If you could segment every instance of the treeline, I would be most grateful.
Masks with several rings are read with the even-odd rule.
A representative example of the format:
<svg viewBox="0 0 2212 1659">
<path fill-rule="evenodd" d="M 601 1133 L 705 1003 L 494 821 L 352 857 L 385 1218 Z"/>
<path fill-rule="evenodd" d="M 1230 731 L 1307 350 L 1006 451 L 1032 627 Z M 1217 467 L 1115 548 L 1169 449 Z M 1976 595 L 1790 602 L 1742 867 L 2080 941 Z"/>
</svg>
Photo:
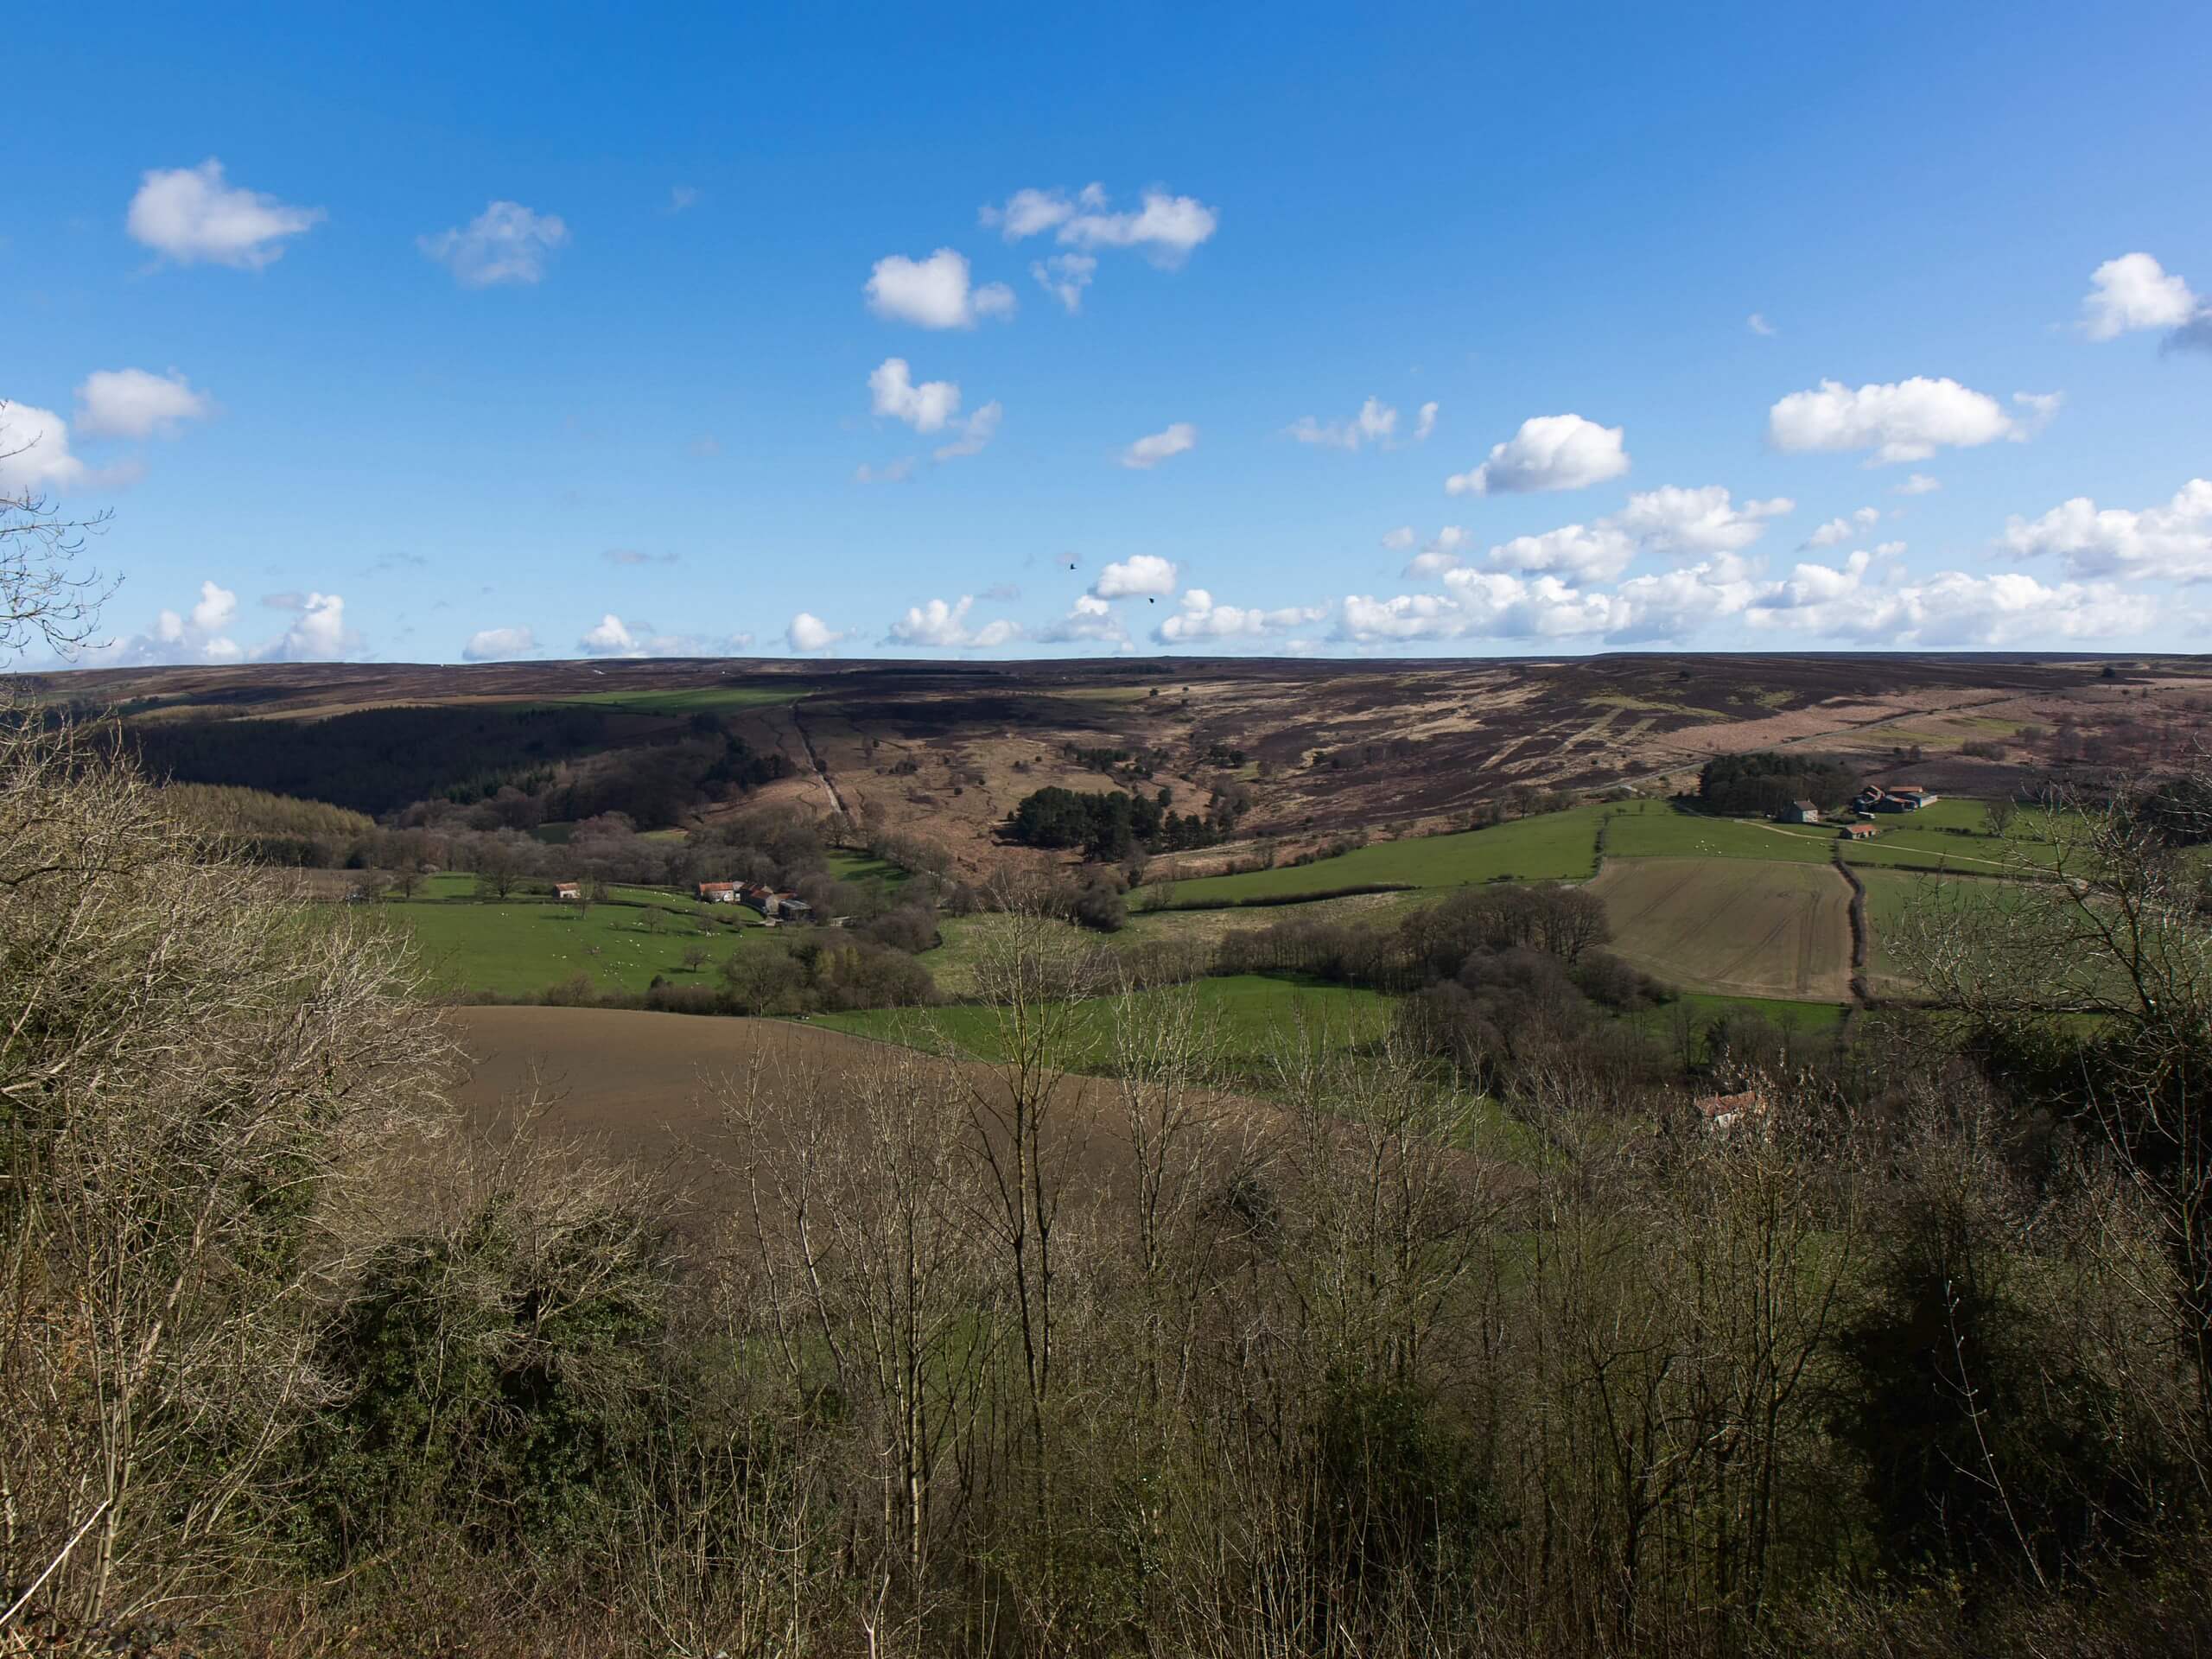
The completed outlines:
<svg viewBox="0 0 2212 1659">
<path fill-rule="evenodd" d="M 2094 822 L 2075 884 L 2023 884 L 2011 906 L 1937 907 L 1896 934 L 1945 1012 L 1870 1018 L 1829 1072 L 1732 1060 L 1730 1129 L 1682 1092 L 1616 1076 L 1580 1029 L 1503 1014 L 1477 1048 L 1516 1045 L 1486 1088 L 1399 1036 L 1357 1054 L 1286 1032 L 1267 1111 L 1220 1091 L 1222 1041 L 1199 1001 L 1150 994 L 1108 1022 L 1117 1077 L 1077 1087 L 1057 1071 L 1096 959 L 1065 957 L 1058 929 L 1017 909 L 975 963 L 1000 1063 L 958 1068 L 885 1046 L 710 1078 L 695 1140 L 669 1171 L 545 1138 L 531 1101 L 512 1125 L 460 1121 L 443 1094 L 459 1058 L 417 1005 L 404 952 L 353 912 L 288 906 L 243 865 L 207 861 L 162 796 L 109 757 L 23 727 L 0 733 L 0 1200 L 1 1580 L 8 1644 L 35 1651 L 1122 1656 L 1666 1656 L 1683 1659 L 2191 1652 L 2212 1644 L 2212 936 L 2199 862 L 2119 812 Z M 1469 963 L 1527 951 L 1573 976 L 1604 950 L 1573 905 L 1475 893 L 1395 933 L 1402 969 L 1469 990 Z M 2126 903 L 2127 973 L 2080 921 Z"/>
<path fill-rule="evenodd" d="M 1698 802 L 1707 811 L 1727 816 L 1774 816 L 1797 800 L 1808 800 L 1823 811 L 1835 811 L 1847 805 L 1857 794 L 1860 782 L 1858 773 L 1845 763 L 1766 751 L 1713 757 L 1700 772 Z"/>
<path fill-rule="evenodd" d="M 656 722 L 584 706 L 511 709 L 450 706 L 366 710 L 310 721 L 199 718 L 124 722 L 120 738 L 151 775 L 180 782 L 232 786 L 329 803 L 380 819 L 461 809 L 471 829 L 522 828 L 619 812 L 646 830 L 673 826 L 701 806 L 728 802 L 791 773 L 791 764 L 781 753 L 758 753 L 711 712 Z"/>
<path fill-rule="evenodd" d="M 378 832 L 377 823 L 366 815 L 316 800 L 305 800 L 244 787 L 201 784 L 173 784 L 164 791 L 169 806 L 184 822 L 199 826 L 238 855 L 259 863 L 305 868 L 340 868 Z"/>
<path fill-rule="evenodd" d="M 1135 854 L 1185 850 L 1215 844 L 1231 833 L 1246 804 L 1241 792 L 1216 792 L 1205 814 L 1179 814 L 1171 810 L 1172 793 L 1164 788 L 1153 798 L 1122 791 L 1077 791 L 1049 785 L 1020 799 L 1007 820 L 1007 835 L 1014 842 L 1048 850 L 1081 849 L 1089 860 L 1119 863 Z"/>
</svg>

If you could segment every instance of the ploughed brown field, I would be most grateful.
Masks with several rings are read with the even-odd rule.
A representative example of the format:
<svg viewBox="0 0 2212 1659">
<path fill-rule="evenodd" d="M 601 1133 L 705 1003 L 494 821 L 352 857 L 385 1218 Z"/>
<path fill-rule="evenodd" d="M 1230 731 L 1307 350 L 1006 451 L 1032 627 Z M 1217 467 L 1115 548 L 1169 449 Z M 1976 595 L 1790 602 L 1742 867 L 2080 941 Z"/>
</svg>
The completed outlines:
<svg viewBox="0 0 2212 1659">
<path fill-rule="evenodd" d="M 1562 659 L 1357 662 L 1187 658 L 960 664 L 677 659 L 471 665 L 305 664 L 67 672 L 22 677 L 28 690 L 54 701 L 125 705 L 131 718 L 309 719 L 376 707 L 588 702 L 638 715 L 625 741 L 652 741 L 655 717 L 710 709 L 760 752 L 781 751 L 795 772 L 753 798 L 796 800 L 825 813 L 866 813 L 940 842 L 961 865 L 978 869 L 993 857 L 993 831 L 1019 798 L 1039 787 L 1172 789 L 1177 806 L 1193 810 L 1230 779 L 1252 791 L 1240 844 L 1216 851 L 1224 865 L 1267 842 L 1284 854 L 1359 830 L 1386 836 L 1463 827 L 1474 807 L 1518 789 L 1669 792 L 1692 785 L 1697 767 L 1713 754 L 1776 747 L 1847 757 L 1878 780 L 1909 779 L 1948 794 L 1989 795 L 2071 765 L 2157 766 L 2212 712 L 2212 660 L 2190 657 L 2107 663 L 2107 659 L 1982 655 L 1609 656 Z M 1069 748 L 1144 753 L 1150 771 L 1141 778 L 1071 755 Z M 1962 746 L 1994 743 L 2002 758 L 1968 756 Z"/>
<path fill-rule="evenodd" d="M 760 1111 L 778 1139 L 810 1122 L 858 1145 L 859 1097 L 871 1077 L 900 1067 L 939 1101 L 980 1103 L 982 1122 L 1007 1096 L 1001 1076 L 986 1065 L 950 1062 L 830 1030 L 784 1020 L 697 1017 L 632 1010 L 492 1007 L 449 1009 L 442 1017 L 468 1061 L 455 1097 L 474 1128 L 496 1136 L 509 1131 L 525 1109 L 534 1114 L 533 1134 L 580 1145 L 590 1154 L 634 1160 L 664 1177 L 693 1232 L 704 1236 L 735 1221 L 746 1200 L 744 1137 L 728 1117 L 731 1100 L 757 1066 Z M 1132 1145 L 1122 1084 L 1112 1079 L 1069 1076 L 1055 1084 L 1045 1144 L 1048 1154 L 1062 1154 L 1065 1200 L 1077 1209 L 1113 1205 L 1128 1192 Z M 1213 1174 L 1225 1184 L 1236 1172 L 1314 1154 L 1282 1109 L 1241 1096 L 1214 1093 L 1192 1097 L 1211 1137 Z M 1501 1197 L 1523 1184 L 1516 1171 L 1467 1154 L 1452 1154 L 1466 1177 Z M 1334 1146 L 1354 1132 L 1332 1128 L 1322 1143 Z"/>
</svg>

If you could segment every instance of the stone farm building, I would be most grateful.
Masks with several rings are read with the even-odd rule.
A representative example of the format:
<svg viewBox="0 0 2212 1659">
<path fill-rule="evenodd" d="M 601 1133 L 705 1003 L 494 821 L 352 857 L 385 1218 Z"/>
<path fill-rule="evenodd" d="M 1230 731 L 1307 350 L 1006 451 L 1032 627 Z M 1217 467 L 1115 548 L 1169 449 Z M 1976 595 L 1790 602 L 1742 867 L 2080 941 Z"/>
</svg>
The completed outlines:
<svg viewBox="0 0 2212 1659">
<path fill-rule="evenodd" d="M 702 901 L 712 903 L 732 903 L 739 900 L 741 884 L 734 881 L 701 881 L 696 887 L 696 896 Z"/>
<path fill-rule="evenodd" d="M 581 884 L 575 882 L 557 882 L 554 885 L 553 893 L 557 900 L 580 900 L 582 897 Z"/>
<path fill-rule="evenodd" d="M 1818 823 L 1821 819 L 1821 812 L 1816 804 L 1809 800 L 1798 800 L 1789 804 L 1777 816 L 1783 823 L 1803 824 Z"/>
</svg>

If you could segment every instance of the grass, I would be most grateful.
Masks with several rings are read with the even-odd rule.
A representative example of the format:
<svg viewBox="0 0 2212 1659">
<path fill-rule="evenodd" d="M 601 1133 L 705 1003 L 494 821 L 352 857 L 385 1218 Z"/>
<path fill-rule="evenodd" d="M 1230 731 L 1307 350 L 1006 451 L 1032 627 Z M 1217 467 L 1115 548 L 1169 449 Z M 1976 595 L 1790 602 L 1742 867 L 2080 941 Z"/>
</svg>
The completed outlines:
<svg viewBox="0 0 2212 1659">
<path fill-rule="evenodd" d="M 1116 1024 L 1126 1013 L 1141 1020 L 1149 1007 L 1166 1007 L 1169 999 L 1189 995 L 1218 1034 L 1215 1050 L 1227 1072 L 1236 1077 L 1262 1077 L 1285 1042 L 1303 1039 L 1331 1050 L 1349 1050 L 1380 1039 L 1389 1029 L 1394 1000 L 1377 992 L 1284 977 L 1251 975 L 1198 980 L 1187 986 L 1136 993 L 1128 1005 L 1120 998 L 1096 998 L 1077 1005 L 1065 1041 L 1052 1063 L 1065 1071 L 1102 1074 L 1113 1069 L 1116 1050 Z M 811 1022 L 854 1034 L 993 1062 L 1005 1058 L 998 1013 L 989 1007 L 962 1004 L 929 1011 L 871 1010 L 815 1016 Z"/>
<path fill-rule="evenodd" d="M 826 855 L 827 871 L 835 880 L 860 886 L 877 886 L 893 892 L 911 880 L 912 873 L 869 854 L 833 849 Z"/>
<path fill-rule="evenodd" d="M 1607 859 L 1653 857 L 1746 859 L 1824 863 L 1831 859 L 1837 832 L 1831 828 L 1785 826 L 1758 820 L 1708 817 L 1662 802 L 1640 802 L 1606 808 L 1605 849 Z"/>
<path fill-rule="evenodd" d="M 1306 865 L 1149 886 L 1133 899 L 1136 909 L 1148 902 L 1222 905 L 1336 893 L 1359 887 L 1447 888 L 1502 879 L 1585 879 L 1594 874 L 1596 829 L 1601 808 L 1588 805 L 1476 830 L 1379 843 Z"/>
<path fill-rule="evenodd" d="M 1866 910 L 1871 940 L 1869 976 L 1876 993 L 1897 994 L 1916 989 L 1895 950 L 1895 939 L 1909 912 L 1917 906 L 1934 906 L 1942 910 L 1998 904 L 2008 892 L 2008 885 L 1999 880 L 1899 870 L 1869 869 L 1859 872 L 1866 889 Z"/>
<path fill-rule="evenodd" d="M 410 932 L 437 989 L 450 994 L 531 995 L 585 972 L 601 990 L 642 994 L 657 975 L 682 982 L 711 983 L 717 961 L 766 936 L 737 906 L 709 907 L 653 888 L 612 887 L 606 900 L 588 906 L 518 896 L 504 901 L 474 899 L 473 876 L 430 877 L 414 900 L 387 900 L 375 909 L 379 918 Z M 685 951 L 699 945 L 709 949 L 714 959 L 695 973 L 683 967 Z"/>
</svg>

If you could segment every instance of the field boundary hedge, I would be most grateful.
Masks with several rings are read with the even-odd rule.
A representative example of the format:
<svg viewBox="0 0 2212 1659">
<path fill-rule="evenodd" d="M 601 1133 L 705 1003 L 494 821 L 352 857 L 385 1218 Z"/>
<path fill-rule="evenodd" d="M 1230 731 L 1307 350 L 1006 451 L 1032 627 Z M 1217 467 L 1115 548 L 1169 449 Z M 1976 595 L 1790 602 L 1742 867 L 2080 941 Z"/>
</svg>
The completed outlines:
<svg viewBox="0 0 2212 1659">
<path fill-rule="evenodd" d="M 1300 905 L 1340 898 L 1419 890 L 1414 883 L 1379 881 L 1284 894 L 1268 894 L 1224 899 L 1198 899 L 1145 905 L 1134 909 L 1132 915 L 1272 907 Z"/>
<path fill-rule="evenodd" d="M 1867 974 L 1871 952 L 1865 885 L 1843 855 L 1843 841 L 1837 841 L 1832 853 L 1833 861 L 1853 892 L 1847 912 L 1852 939 L 1850 987 L 1854 998 L 1863 1005 L 1872 1002 Z"/>
</svg>

